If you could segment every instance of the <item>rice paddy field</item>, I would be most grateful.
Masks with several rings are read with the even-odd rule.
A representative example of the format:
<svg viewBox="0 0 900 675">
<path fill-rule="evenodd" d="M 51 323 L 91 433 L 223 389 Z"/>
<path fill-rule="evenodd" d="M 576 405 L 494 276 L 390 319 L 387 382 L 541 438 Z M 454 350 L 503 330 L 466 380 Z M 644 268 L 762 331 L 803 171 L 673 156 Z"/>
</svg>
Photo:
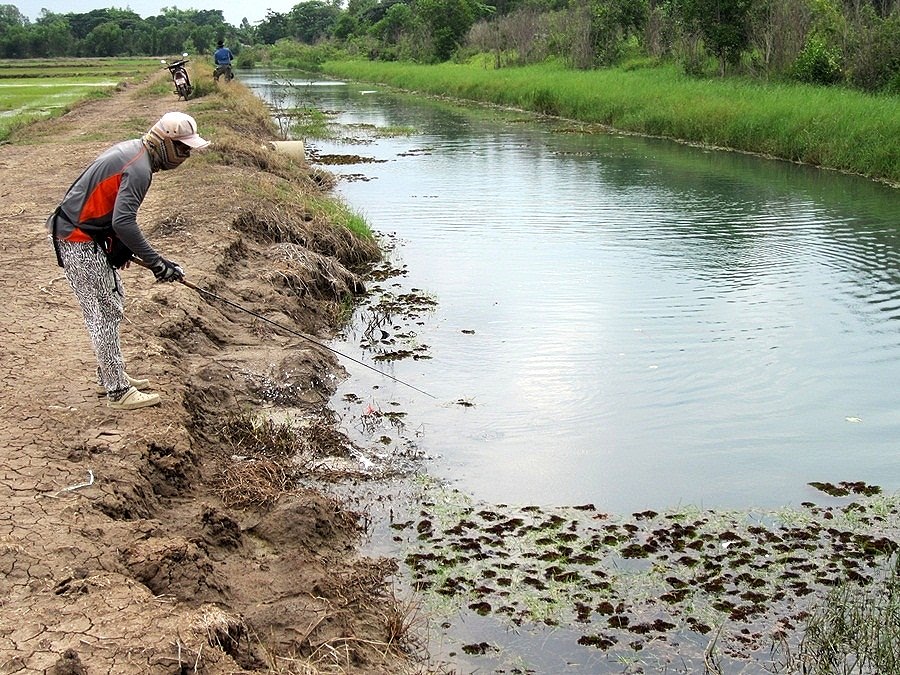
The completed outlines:
<svg viewBox="0 0 900 675">
<path fill-rule="evenodd" d="M 62 114 L 80 100 L 104 95 L 121 84 L 140 80 L 160 66 L 159 59 L 148 57 L 135 58 L 101 58 L 0 60 L 0 141 L 6 140 L 12 131 L 36 120 Z"/>
</svg>

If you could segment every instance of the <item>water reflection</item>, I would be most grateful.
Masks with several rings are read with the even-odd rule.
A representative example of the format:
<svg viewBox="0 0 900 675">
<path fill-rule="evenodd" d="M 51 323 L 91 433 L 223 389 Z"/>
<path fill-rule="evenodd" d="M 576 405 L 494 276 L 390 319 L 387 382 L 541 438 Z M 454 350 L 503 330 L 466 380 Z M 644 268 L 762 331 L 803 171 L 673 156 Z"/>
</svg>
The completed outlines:
<svg viewBox="0 0 900 675">
<path fill-rule="evenodd" d="M 352 379 L 343 387 L 379 404 L 396 403 L 420 431 L 419 444 L 434 458 L 428 468 L 477 498 L 504 503 L 576 504 L 592 502 L 604 509 L 623 512 L 688 504 L 710 507 L 777 506 L 810 498 L 810 480 L 864 480 L 894 491 L 900 479 L 895 442 L 900 426 L 898 312 L 900 308 L 900 202 L 897 191 L 862 179 L 733 153 L 706 151 L 661 140 L 582 132 L 574 125 L 478 108 L 462 109 L 355 86 L 294 86 L 297 102 L 335 111 L 345 124 L 414 127 L 413 136 L 361 138 L 354 143 L 311 141 L 320 152 L 356 154 L 384 162 L 332 168 L 338 174 L 362 173 L 370 180 L 342 181 L 339 190 L 380 231 L 400 239 L 397 255 L 409 273 L 394 283 L 427 290 L 440 304 L 416 329 L 432 359 L 390 363 L 390 373 L 438 395 L 442 406 L 351 366 Z M 360 336 L 352 334 L 338 349 L 353 349 Z M 474 407 L 451 405 L 462 398 Z"/>
</svg>

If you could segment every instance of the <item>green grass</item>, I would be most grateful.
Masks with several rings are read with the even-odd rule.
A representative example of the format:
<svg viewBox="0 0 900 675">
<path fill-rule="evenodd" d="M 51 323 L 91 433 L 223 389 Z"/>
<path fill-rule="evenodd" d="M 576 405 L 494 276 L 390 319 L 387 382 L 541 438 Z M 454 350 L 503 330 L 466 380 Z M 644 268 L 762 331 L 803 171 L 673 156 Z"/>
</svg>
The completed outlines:
<svg viewBox="0 0 900 675">
<path fill-rule="evenodd" d="M 895 558 L 884 566 L 881 578 L 868 585 L 850 582 L 840 584 L 829 593 L 827 598 L 816 607 L 807 620 L 804 638 L 797 651 L 784 654 L 784 669 L 776 672 L 792 672 L 843 675 L 854 673 L 881 673 L 886 675 L 900 673 L 900 569 Z"/>
<path fill-rule="evenodd" d="M 78 101 L 106 95 L 121 82 L 138 80 L 159 66 L 158 60 L 144 58 L 140 59 L 71 59 L 64 62 L 55 60 L 0 60 L 0 141 L 6 140 L 13 131 L 37 120 L 62 114 Z"/>
<path fill-rule="evenodd" d="M 66 79 L 59 78 L 46 82 L 36 82 L 32 80 L 13 79 L 0 81 L 0 112 L 7 113 L 11 111 L 33 111 L 61 107 L 86 97 L 93 96 L 96 92 L 116 87 L 117 81 L 99 80 L 94 81 L 70 78 Z"/>
<path fill-rule="evenodd" d="M 329 118 L 323 111 L 310 107 L 306 107 L 283 111 L 290 119 L 290 130 L 293 137 L 326 139 L 334 137 L 334 133 L 329 128 Z"/>
<path fill-rule="evenodd" d="M 839 88 L 794 84 L 762 83 L 739 79 L 697 79 L 688 77 L 672 65 L 632 70 L 613 69 L 578 71 L 553 63 L 497 70 L 475 65 L 449 63 L 427 66 L 402 62 L 327 61 L 321 66 L 325 72 L 345 78 L 378 82 L 414 91 L 493 103 L 607 126 L 626 131 L 763 154 L 859 174 L 900 185 L 900 96 L 876 96 Z"/>
<path fill-rule="evenodd" d="M 55 59 L 0 59 L 0 79 L 15 78 L 85 77 L 94 78 L 101 76 L 119 80 L 130 79 L 159 65 L 159 60 L 152 57 L 137 57 L 135 58 L 77 58 Z"/>
<path fill-rule="evenodd" d="M 343 227 L 360 237 L 367 240 L 374 240 L 374 234 L 364 217 L 351 209 L 342 201 L 333 197 L 319 198 L 311 196 L 308 200 L 308 206 L 314 211 L 325 215 L 327 221 L 337 226 Z"/>
</svg>

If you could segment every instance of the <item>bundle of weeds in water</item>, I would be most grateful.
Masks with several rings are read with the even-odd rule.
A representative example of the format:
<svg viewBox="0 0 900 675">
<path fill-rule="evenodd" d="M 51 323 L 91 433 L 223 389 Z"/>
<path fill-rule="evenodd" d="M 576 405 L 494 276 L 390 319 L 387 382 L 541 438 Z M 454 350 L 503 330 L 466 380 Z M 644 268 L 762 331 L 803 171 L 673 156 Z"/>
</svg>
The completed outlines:
<svg viewBox="0 0 900 675">
<path fill-rule="evenodd" d="M 352 455 L 353 443 L 326 419 L 314 419 L 300 426 L 293 422 L 278 422 L 272 419 L 243 412 L 226 420 L 219 434 L 235 461 L 225 466 L 216 480 L 224 504 L 228 506 L 267 506 L 273 504 L 284 494 L 294 489 L 301 475 L 315 474 L 322 478 L 334 478 L 333 471 L 315 466 L 326 458 L 346 458 Z"/>
<path fill-rule="evenodd" d="M 295 479 L 295 470 L 277 461 L 266 459 L 259 459 L 227 465 L 216 479 L 220 491 L 222 501 L 225 506 L 243 508 L 257 506 L 261 507 L 273 505 L 282 495 L 291 490 Z"/>
<path fill-rule="evenodd" d="M 226 420 L 220 434 L 236 461 L 225 466 L 216 480 L 224 505 L 231 507 L 264 506 L 273 504 L 286 492 L 291 490 L 302 467 L 296 460 L 298 438 L 296 430 L 288 424 L 280 424 L 270 419 L 258 419 L 247 413 L 242 413 Z"/>
<path fill-rule="evenodd" d="M 278 423 L 271 419 L 256 417 L 247 411 L 227 418 L 221 432 L 222 438 L 228 443 L 234 455 L 258 458 L 288 459 L 295 455 L 298 442 L 297 431 L 288 423 Z"/>
<path fill-rule="evenodd" d="M 277 245 L 274 250 L 274 264 L 265 276 L 266 280 L 274 285 L 286 287 L 301 296 L 309 295 L 318 298 L 341 300 L 363 292 L 365 288 L 360 278 L 345 267 L 336 258 L 321 255 L 297 244 L 283 243 Z"/>
<path fill-rule="evenodd" d="M 876 673 L 887 675 L 900 673 L 900 557 L 895 556 L 886 566 L 886 574 L 866 586 L 848 582 L 833 589 L 824 602 L 810 617 L 797 655 L 787 663 L 790 672 L 823 674 Z"/>
<path fill-rule="evenodd" d="M 302 451 L 310 461 L 327 457 L 340 457 L 345 458 L 351 456 L 353 444 L 347 436 L 335 428 L 332 423 L 324 419 L 318 419 L 311 422 L 304 430 L 302 441 Z"/>
</svg>

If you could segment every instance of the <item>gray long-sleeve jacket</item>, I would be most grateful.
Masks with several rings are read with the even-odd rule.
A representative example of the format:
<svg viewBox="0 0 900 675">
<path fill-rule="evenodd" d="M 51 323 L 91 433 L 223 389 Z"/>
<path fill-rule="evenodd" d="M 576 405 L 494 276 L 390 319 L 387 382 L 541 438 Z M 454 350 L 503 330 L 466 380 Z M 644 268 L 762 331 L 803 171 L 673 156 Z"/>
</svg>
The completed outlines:
<svg viewBox="0 0 900 675">
<path fill-rule="evenodd" d="M 150 155 L 140 139 L 118 143 L 100 155 L 70 187 L 55 213 L 48 219 L 48 225 L 58 240 L 89 242 L 97 237 L 104 238 L 114 234 L 141 260 L 151 265 L 157 262 L 160 256 L 147 241 L 137 223 L 137 212 L 150 186 L 153 174 Z"/>
</svg>

